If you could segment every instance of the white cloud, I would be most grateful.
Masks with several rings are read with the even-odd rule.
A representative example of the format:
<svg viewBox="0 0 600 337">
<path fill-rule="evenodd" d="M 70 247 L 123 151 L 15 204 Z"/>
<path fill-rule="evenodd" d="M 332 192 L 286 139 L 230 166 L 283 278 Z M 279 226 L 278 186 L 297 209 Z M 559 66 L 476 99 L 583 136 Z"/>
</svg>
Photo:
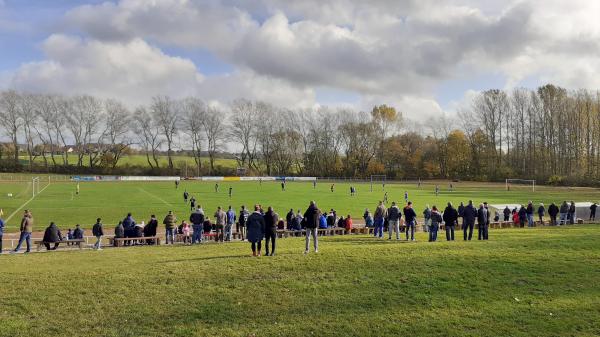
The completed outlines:
<svg viewBox="0 0 600 337">
<path fill-rule="evenodd" d="M 282 105 L 310 106 L 315 104 L 315 89 L 322 88 L 357 93 L 361 98 L 358 107 L 366 110 L 370 105 L 386 103 L 394 105 L 408 116 L 435 116 L 443 111 L 433 98 L 439 84 L 466 72 L 474 75 L 499 74 L 506 79 L 505 87 L 510 88 L 529 78 L 536 78 L 572 88 L 600 88 L 600 22 L 596 17 L 600 10 L 600 1 L 522 0 L 504 1 L 448 0 L 443 2 L 432 0 L 340 0 L 322 1 L 244 0 L 202 1 L 180 0 L 122 0 L 117 2 L 75 7 L 64 16 L 64 34 L 50 37 L 43 45 L 48 60 L 24 65 L 13 75 L 13 84 L 43 90 L 87 90 L 92 93 L 145 101 L 154 93 L 178 95 L 194 93 L 208 100 L 226 101 L 239 97 L 258 98 Z M 174 46 L 192 52 L 200 49 L 211 53 L 222 62 L 230 64 L 234 70 L 230 74 L 200 75 L 192 61 L 165 54 L 160 48 Z M 85 36 L 84 40 L 67 36 L 74 31 Z"/>
</svg>

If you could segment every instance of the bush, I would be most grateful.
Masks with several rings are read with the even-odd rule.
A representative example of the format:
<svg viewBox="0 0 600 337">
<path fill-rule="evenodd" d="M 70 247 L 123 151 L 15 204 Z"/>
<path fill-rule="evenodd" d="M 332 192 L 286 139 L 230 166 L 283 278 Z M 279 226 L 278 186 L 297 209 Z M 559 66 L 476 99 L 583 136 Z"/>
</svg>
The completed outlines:
<svg viewBox="0 0 600 337">
<path fill-rule="evenodd" d="M 557 175 L 553 175 L 549 177 L 547 181 L 547 185 L 558 186 L 562 185 L 564 180 L 565 179 L 561 176 Z"/>
</svg>

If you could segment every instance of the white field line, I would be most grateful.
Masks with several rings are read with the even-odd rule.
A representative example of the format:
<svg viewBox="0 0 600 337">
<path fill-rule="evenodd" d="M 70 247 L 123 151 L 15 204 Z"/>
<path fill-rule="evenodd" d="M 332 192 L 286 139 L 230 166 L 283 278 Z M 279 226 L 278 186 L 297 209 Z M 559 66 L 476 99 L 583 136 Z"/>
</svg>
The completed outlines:
<svg viewBox="0 0 600 337">
<path fill-rule="evenodd" d="M 50 183 L 43 188 L 34 196 L 32 197 L 24 203 L 17 209 L 11 214 L 9 215 L 5 221 L 6 223 L 17 213 L 33 200 L 49 186 L 50 186 Z"/>
<path fill-rule="evenodd" d="M 168 206 L 172 207 L 174 206 L 170 203 L 161 198 L 160 197 L 153 194 L 140 187 L 138 187 L 139 190 L 158 200 L 162 202 Z"/>
</svg>

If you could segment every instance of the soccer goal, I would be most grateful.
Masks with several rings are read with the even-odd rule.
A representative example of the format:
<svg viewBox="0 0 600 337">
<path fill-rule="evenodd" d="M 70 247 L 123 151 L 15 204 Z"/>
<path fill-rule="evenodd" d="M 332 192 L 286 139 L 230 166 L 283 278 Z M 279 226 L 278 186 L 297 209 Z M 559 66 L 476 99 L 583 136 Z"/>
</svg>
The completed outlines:
<svg viewBox="0 0 600 337">
<path fill-rule="evenodd" d="M 506 179 L 506 190 L 509 191 L 516 189 L 514 188 L 521 189 L 525 187 L 527 189 L 531 188 L 532 192 L 535 192 L 536 182 L 536 180 L 518 179 Z"/>
<path fill-rule="evenodd" d="M 35 197 L 39 192 L 40 194 L 40 179 L 39 177 L 36 177 L 32 178 L 32 197 Z"/>
<path fill-rule="evenodd" d="M 370 187 L 372 193 L 374 184 L 378 184 L 378 183 L 382 185 L 382 189 L 386 188 L 385 187 L 386 181 L 386 175 L 371 175 L 370 178 L 371 182 L 371 186 Z"/>
</svg>

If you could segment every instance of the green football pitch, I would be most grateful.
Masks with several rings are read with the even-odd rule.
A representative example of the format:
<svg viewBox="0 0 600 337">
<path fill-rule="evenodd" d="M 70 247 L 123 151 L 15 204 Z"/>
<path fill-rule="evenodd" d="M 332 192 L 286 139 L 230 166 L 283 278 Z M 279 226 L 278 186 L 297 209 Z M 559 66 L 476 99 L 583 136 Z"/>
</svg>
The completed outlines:
<svg viewBox="0 0 600 337">
<path fill-rule="evenodd" d="M 97 217 L 101 217 L 104 223 L 111 225 L 124 218 L 129 211 L 137 221 L 147 221 L 152 213 L 161 218 L 171 209 L 180 219 L 189 217 L 189 207 L 184 203 L 183 192 L 187 190 L 211 216 L 218 205 L 226 208 L 230 205 L 237 210 L 243 205 L 250 206 L 257 203 L 273 207 L 283 217 L 291 208 L 305 210 L 310 200 L 315 200 L 320 208 L 326 210 L 333 208 L 341 215 L 351 214 L 354 219 L 360 219 L 365 208 L 374 209 L 385 193 L 381 184 L 374 185 L 372 192 L 370 183 L 335 183 L 334 192 L 330 190 L 331 182 L 321 181 L 313 188 L 312 182 L 288 182 L 285 191 L 281 190 L 280 182 L 219 182 L 219 191 L 215 192 L 215 182 L 182 181 L 177 190 L 173 182 L 80 182 L 80 194 L 75 194 L 77 183 L 69 181 L 47 183 L 47 177 L 41 177 L 40 194 L 32 198 L 32 185 L 30 181 L 16 182 L 6 181 L 0 182 L 0 205 L 4 213 L 3 217 L 8 220 L 7 231 L 15 231 L 18 227 L 22 209 L 32 210 L 36 225 L 35 230 L 42 230 L 52 220 L 61 228 L 71 227 L 78 223 L 89 229 Z M 456 205 L 461 201 L 465 202 L 470 199 L 477 203 L 485 201 L 494 204 L 520 204 L 529 201 L 549 203 L 566 200 L 583 201 L 600 201 L 600 190 L 589 188 L 563 188 L 538 186 L 533 193 L 530 187 L 514 186 L 511 191 L 506 191 L 504 184 L 472 183 L 454 183 L 454 189 L 450 192 L 448 182 L 426 182 L 421 185 L 388 182 L 385 187 L 388 194 L 388 204 L 395 201 L 403 205 L 405 190 L 419 213 L 426 205 L 444 207 L 449 200 Z M 357 187 L 356 196 L 350 196 L 350 185 Z M 434 193 L 434 185 L 439 183 L 440 191 L 438 197 Z M 232 198 L 227 194 L 232 187 Z"/>
</svg>

